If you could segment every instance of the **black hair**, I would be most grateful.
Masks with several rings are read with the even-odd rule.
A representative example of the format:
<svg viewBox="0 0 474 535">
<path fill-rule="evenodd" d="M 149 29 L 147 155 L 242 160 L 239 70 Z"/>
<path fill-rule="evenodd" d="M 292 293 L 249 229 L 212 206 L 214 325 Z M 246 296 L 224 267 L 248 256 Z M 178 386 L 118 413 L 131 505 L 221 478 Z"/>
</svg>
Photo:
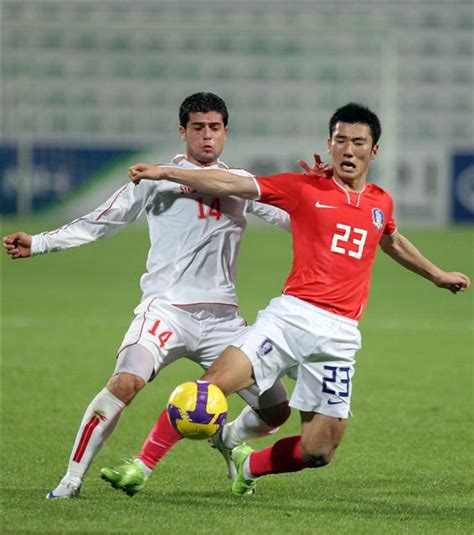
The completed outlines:
<svg viewBox="0 0 474 535">
<path fill-rule="evenodd" d="M 181 127 L 186 128 L 189 119 L 190 113 L 206 113 L 212 111 L 220 113 L 223 120 L 224 126 L 227 126 L 228 120 L 228 111 L 224 100 L 215 94 L 208 92 L 200 92 L 189 96 L 182 102 L 179 111 L 179 119 Z"/>
<path fill-rule="evenodd" d="M 381 135 L 381 125 L 378 116 L 367 107 L 357 103 L 351 102 L 337 109 L 332 116 L 329 122 L 329 135 L 332 136 L 337 122 L 343 122 L 352 124 L 357 123 L 367 124 L 370 128 L 373 145 L 376 145 Z"/>
</svg>

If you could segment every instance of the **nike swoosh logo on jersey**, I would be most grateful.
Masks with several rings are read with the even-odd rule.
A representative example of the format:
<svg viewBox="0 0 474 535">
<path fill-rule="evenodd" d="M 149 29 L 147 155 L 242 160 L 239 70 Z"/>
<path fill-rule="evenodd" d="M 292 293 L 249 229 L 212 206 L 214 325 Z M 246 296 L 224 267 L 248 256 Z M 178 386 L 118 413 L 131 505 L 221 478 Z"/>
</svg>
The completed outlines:
<svg viewBox="0 0 474 535">
<path fill-rule="evenodd" d="M 329 399 L 328 401 L 327 399 L 327 404 L 332 405 L 334 405 L 343 403 L 345 402 L 341 400 L 337 400 L 337 401 Z"/>
<path fill-rule="evenodd" d="M 316 208 L 325 208 L 334 209 L 337 207 L 335 206 L 322 204 L 319 200 L 315 203 Z"/>
</svg>

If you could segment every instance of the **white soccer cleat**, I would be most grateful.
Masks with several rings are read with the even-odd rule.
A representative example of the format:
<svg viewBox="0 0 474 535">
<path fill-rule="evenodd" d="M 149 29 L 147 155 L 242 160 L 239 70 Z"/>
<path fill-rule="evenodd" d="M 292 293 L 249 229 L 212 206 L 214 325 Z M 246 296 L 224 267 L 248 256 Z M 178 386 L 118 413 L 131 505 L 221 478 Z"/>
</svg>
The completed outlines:
<svg viewBox="0 0 474 535">
<path fill-rule="evenodd" d="M 46 499 L 50 500 L 57 499 L 69 499 L 77 497 L 79 495 L 81 486 L 81 482 L 79 482 L 72 480 L 66 476 L 60 481 L 60 482 L 56 488 L 52 491 L 47 494 Z"/>
<path fill-rule="evenodd" d="M 237 473 L 236 466 L 231 456 L 232 448 L 227 447 L 222 440 L 222 429 L 220 429 L 219 432 L 214 435 L 208 440 L 212 448 L 217 449 L 225 459 L 227 466 L 228 473 L 228 477 L 233 481 L 235 480 Z"/>
</svg>

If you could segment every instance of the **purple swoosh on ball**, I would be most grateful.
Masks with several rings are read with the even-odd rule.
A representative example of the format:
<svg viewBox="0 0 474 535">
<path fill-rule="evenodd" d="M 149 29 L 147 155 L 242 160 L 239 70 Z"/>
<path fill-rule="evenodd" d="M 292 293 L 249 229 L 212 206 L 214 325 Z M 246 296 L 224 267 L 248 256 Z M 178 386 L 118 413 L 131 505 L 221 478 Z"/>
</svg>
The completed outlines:
<svg viewBox="0 0 474 535">
<path fill-rule="evenodd" d="M 174 428 L 177 430 L 176 423 L 178 420 L 182 420 L 182 416 L 180 410 L 175 406 L 170 404 L 167 408 L 169 417 L 169 419 Z"/>
<path fill-rule="evenodd" d="M 209 424 L 213 418 L 215 414 L 209 414 L 206 409 L 207 402 L 208 396 L 208 391 L 209 383 L 197 381 L 199 382 L 196 382 L 198 390 L 197 395 L 197 400 L 196 407 L 194 411 L 187 411 L 188 418 L 192 421 L 203 424 Z"/>
<path fill-rule="evenodd" d="M 216 420 L 215 424 L 219 427 L 224 424 L 225 420 L 227 416 L 227 412 L 224 412 L 220 414 Z"/>
</svg>

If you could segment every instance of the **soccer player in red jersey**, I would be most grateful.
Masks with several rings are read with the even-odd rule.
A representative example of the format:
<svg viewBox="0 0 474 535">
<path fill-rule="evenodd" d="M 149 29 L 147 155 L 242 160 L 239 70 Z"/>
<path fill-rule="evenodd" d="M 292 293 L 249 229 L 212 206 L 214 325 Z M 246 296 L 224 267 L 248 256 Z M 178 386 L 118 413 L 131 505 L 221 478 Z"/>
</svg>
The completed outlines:
<svg viewBox="0 0 474 535">
<path fill-rule="evenodd" d="M 371 270 L 378 245 L 399 264 L 453 293 L 465 291 L 471 282 L 463 273 L 444 271 L 430 261 L 406 238 L 397 231 L 391 196 L 379 186 L 367 182 L 368 168 L 377 155 L 381 130 L 379 118 L 370 110 L 358 104 L 351 103 L 336 110 L 329 122 L 328 150 L 333 168 L 333 179 L 287 173 L 267 177 L 241 178 L 224 171 L 193 171 L 159 168 L 143 164 L 132 166 L 129 174 L 132 181 L 166 179 L 190 186 L 200 191 L 221 196 L 234 195 L 267 203 L 284 209 L 290 214 L 294 256 L 292 269 L 281 296 L 272 300 L 267 308 L 259 313 L 256 322 L 240 347 L 229 346 L 202 378 L 217 385 L 227 394 L 256 383 L 261 394 L 286 373 L 297 381 L 289 404 L 301 412 L 301 435 L 285 437 L 267 449 L 255 452 L 246 444 L 235 447 L 231 455 L 239 471 L 231 489 L 237 494 L 252 494 L 257 479 L 263 475 L 297 471 L 310 467 L 320 467 L 329 463 L 342 437 L 350 411 L 351 381 L 354 371 L 355 355 L 360 347 L 358 324 L 368 300 Z"/>
</svg>

